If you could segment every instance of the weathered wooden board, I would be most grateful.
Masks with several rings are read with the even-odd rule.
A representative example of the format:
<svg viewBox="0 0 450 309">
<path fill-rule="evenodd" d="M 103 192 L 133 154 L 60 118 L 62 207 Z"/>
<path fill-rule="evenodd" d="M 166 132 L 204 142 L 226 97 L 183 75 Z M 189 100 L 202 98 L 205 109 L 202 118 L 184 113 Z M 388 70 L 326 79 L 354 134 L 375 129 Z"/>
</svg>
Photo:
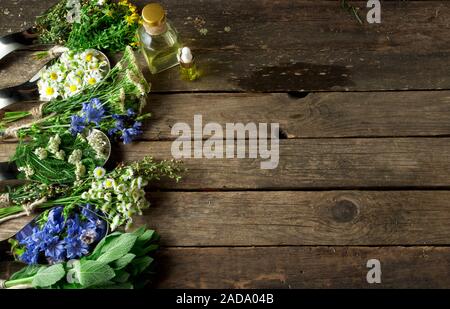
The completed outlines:
<svg viewBox="0 0 450 309">
<path fill-rule="evenodd" d="M 153 205 L 143 216 L 135 218 L 136 227 L 144 224 L 157 230 L 162 234 L 163 245 L 178 246 L 236 246 L 269 245 L 435 245 L 450 243 L 450 191 L 354 191 L 294 192 L 272 191 L 266 192 L 164 192 L 148 194 Z"/>
<path fill-rule="evenodd" d="M 440 247 L 287 247 L 261 247 L 259 248 L 171 248 L 162 251 L 162 255 L 158 260 L 161 265 L 157 286 L 161 288 L 450 288 L 450 282 L 450 249 Z M 381 261 L 382 275 L 382 284 L 368 284 L 366 280 L 368 270 L 366 266 L 368 259 L 377 259 Z"/>
<path fill-rule="evenodd" d="M 301 139 L 281 140 L 279 148 L 280 155 L 278 168 L 270 170 L 262 170 L 260 163 L 267 160 L 245 158 L 221 159 L 183 159 L 184 165 L 188 170 L 182 182 L 176 184 L 172 181 L 159 183 L 159 188 L 166 189 L 302 189 L 359 188 L 427 188 L 431 187 L 446 188 L 450 187 L 450 155 L 449 148 L 450 138 L 357 138 L 327 139 Z M 124 146 L 120 146 L 113 153 L 115 160 L 134 161 L 150 155 L 158 159 L 172 159 L 171 148 L 173 142 L 142 142 Z M 1 144 L 0 153 L 0 160 L 8 160 L 15 148 L 14 144 Z M 246 147 L 240 147 L 249 149 L 246 141 Z"/>
<path fill-rule="evenodd" d="M 152 77 L 154 91 L 273 91 L 302 90 L 309 91 L 352 90 L 446 89 L 450 87 L 447 65 L 450 55 L 450 40 L 448 36 L 450 12 L 450 3 L 446 1 L 382 1 L 382 23 L 377 25 L 360 24 L 341 8 L 338 1 L 318 1 L 288 0 L 278 1 L 252 0 L 246 1 L 194 0 L 190 1 L 166 0 L 162 2 L 168 10 L 168 16 L 181 33 L 184 43 L 192 47 L 204 74 L 200 81 L 193 83 L 180 81 L 176 68 Z M 0 35 L 21 30 L 25 25 L 30 25 L 34 18 L 56 1 L 11 1 L 1 0 Z M 9 64 L 0 66 L 0 87 L 18 82 L 32 75 L 33 66 L 27 66 L 27 70 L 19 70 L 17 62 L 22 59 L 20 55 L 8 59 Z M 360 10 L 364 20 L 367 10 L 365 1 L 352 1 Z M 138 0 L 141 7 L 149 1 Z"/>
<path fill-rule="evenodd" d="M 288 245 L 445 245 L 450 243 L 450 191 L 337 191 L 301 192 L 271 191 L 265 192 L 157 192 L 148 193 L 152 206 L 141 216 L 135 216 L 135 227 L 146 225 L 157 230 L 162 236 L 162 244 L 166 246 L 253 246 Z M 0 241 L 12 236 L 31 218 L 25 217 L 0 224 Z"/>
<path fill-rule="evenodd" d="M 205 248 L 196 247 L 192 248 L 163 248 L 157 258 L 158 267 L 155 288 L 269 288 L 417 288 L 450 288 L 450 249 L 446 247 L 252 247 Z M 368 284 L 366 278 L 368 270 L 366 264 L 369 259 L 377 259 L 381 262 L 382 274 L 382 284 Z M 19 263 L 0 262 L 0 278 L 7 278 L 21 267 Z"/>
<path fill-rule="evenodd" d="M 152 113 L 152 117 L 146 122 L 144 134 L 140 138 L 144 140 L 173 140 L 178 136 L 170 134 L 175 123 L 185 122 L 193 129 L 195 115 L 201 115 L 203 125 L 214 121 L 225 127 L 226 123 L 279 123 L 282 138 L 348 137 L 450 136 L 450 91 L 408 91 L 406 92 L 346 92 L 312 93 L 303 98 L 281 93 L 260 94 L 252 93 L 214 93 L 180 94 L 150 94 L 146 111 Z M 22 103 L 12 106 L 9 110 L 29 110 L 37 103 Z M 203 138 L 210 138 L 208 134 Z"/>
</svg>

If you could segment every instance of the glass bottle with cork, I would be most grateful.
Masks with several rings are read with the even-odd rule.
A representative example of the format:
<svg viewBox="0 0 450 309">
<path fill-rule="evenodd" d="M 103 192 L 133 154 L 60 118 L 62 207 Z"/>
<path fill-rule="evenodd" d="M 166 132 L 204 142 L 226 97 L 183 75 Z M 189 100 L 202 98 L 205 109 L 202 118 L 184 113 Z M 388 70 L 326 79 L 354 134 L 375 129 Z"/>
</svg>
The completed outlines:
<svg viewBox="0 0 450 309">
<path fill-rule="evenodd" d="M 177 31 L 166 18 L 166 14 L 162 6 L 157 3 L 150 3 L 143 8 L 142 13 L 143 24 L 138 30 L 138 34 L 140 42 L 140 46 L 149 67 L 151 73 L 155 74 L 175 66 L 179 64 L 178 58 L 179 50 L 181 46 Z"/>
</svg>

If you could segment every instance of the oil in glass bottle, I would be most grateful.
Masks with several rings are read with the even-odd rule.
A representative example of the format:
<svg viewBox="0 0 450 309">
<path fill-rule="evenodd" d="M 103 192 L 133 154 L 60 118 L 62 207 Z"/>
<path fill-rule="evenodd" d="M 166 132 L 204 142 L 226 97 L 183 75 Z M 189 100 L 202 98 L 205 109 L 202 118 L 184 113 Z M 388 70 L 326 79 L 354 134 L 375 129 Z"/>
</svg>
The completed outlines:
<svg viewBox="0 0 450 309">
<path fill-rule="evenodd" d="M 180 74 L 182 79 L 189 81 L 193 81 L 199 78 L 200 76 L 200 71 L 199 71 L 195 62 L 191 51 L 189 47 L 185 46 L 180 51 L 179 57 L 180 67 Z"/>
<path fill-rule="evenodd" d="M 179 64 L 178 57 L 179 50 L 181 46 L 177 31 L 166 18 L 166 14 L 162 6 L 157 3 L 150 3 L 144 7 L 142 14 L 143 24 L 138 30 L 138 34 L 140 42 L 140 46 L 149 67 L 151 73 L 155 74 L 170 68 Z"/>
</svg>

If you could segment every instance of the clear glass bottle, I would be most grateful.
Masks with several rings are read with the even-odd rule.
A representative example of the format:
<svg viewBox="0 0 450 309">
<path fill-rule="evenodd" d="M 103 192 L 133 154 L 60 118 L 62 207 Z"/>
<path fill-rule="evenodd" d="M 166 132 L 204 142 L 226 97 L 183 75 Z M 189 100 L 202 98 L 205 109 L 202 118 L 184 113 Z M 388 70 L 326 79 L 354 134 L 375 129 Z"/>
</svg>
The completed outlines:
<svg viewBox="0 0 450 309">
<path fill-rule="evenodd" d="M 157 3 L 150 3 L 144 7 L 142 14 L 143 24 L 138 30 L 138 34 L 140 42 L 140 47 L 152 74 L 155 74 L 170 68 L 179 64 L 178 57 L 179 50 L 181 46 L 177 31 L 166 18 L 165 12 L 161 5 Z"/>
<path fill-rule="evenodd" d="M 200 71 L 199 71 L 195 62 L 191 51 L 189 47 L 185 46 L 180 51 L 179 57 L 180 67 L 180 72 L 181 78 L 188 81 L 192 81 L 197 80 L 200 76 Z"/>
</svg>

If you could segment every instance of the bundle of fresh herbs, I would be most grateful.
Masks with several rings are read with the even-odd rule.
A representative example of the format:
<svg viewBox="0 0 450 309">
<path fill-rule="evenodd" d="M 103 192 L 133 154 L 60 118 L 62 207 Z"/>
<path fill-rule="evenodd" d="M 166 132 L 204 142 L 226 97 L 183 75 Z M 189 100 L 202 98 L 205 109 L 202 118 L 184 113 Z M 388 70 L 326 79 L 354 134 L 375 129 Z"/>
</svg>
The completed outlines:
<svg viewBox="0 0 450 309">
<path fill-rule="evenodd" d="M 74 185 L 59 185 L 55 184 L 47 185 L 35 182 L 34 187 L 28 184 L 12 188 L 7 192 L 0 194 L 0 222 L 19 216 L 24 216 L 34 209 L 46 209 L 56 206 L 64 206 L 66 211 L 87 204 L 93 205 L 94 209 L 102 211 L 104 218 L 110 225 L 111 230 L 115 230 L 116 228 L 125 224 L 129 227 L 133 223 L 133 215 L 142 215 L 142 211 L 150 206 L 146 199 L 144 189 L 148 182 L 157 181 L 164 177 L 179 181 L 183 170 L 178 162 L 170 161 L 155 162 L 151 157 L 146 157 L 140 161 L 134 162 L 128 165 L 122 164 L 109 172 L 102 167 L 87 171 L 85 177 L 81 179 Z"/>
<path fill-rule="evenodd" d="M 139 16 L 137 13 L 137 8 L 127 0 L 123 0 L 118 3 L 106 0 L 62 0 L 45 14 L 37 18 L 36 23 L 40 42 L 46 44 L 56 44 L 63 45 L 73 50 L 77 51 L 92 48 L 112 52 L 117 52 L 122 51 L 127 45 L 136 46 L 138 41 L 135 35 L 137 29 L 139 25 Z"/>
<path fill-rule="evenodd" d="M 91 254 L 84 256 L 79 259 L 74 259 L 52 265 L 30 265 L 12 275 L 8 280 L 0 282 L 0 288 L 25 288 L 68 289 L 103 288 L 142 288 L 150 281 L 152 273 L 153 254 L 158 247 L 159 237 L 155 231 L 142 227 L 131 233 L 114 232 L 101 240 Z"/>
</svg>

